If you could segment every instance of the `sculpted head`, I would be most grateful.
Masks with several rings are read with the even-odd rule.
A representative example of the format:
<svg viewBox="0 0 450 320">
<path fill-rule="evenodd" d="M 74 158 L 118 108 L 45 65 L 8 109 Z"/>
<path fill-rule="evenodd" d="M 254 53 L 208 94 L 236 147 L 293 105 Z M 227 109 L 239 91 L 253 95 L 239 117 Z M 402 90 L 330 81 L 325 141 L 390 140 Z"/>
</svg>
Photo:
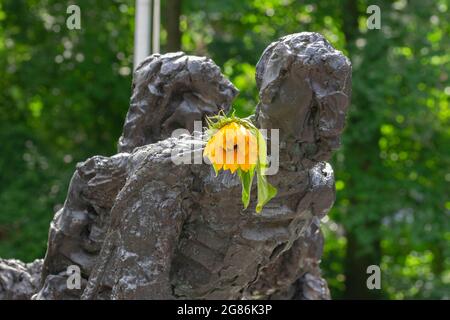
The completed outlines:
<svg viewBox="0 0 450 320">
<path fill-rule="evenodd" d="M 260 102 L 257 108 L 256 115 L 261 128 L 280 128 L 280 140 L 294 142 L 299 144 L 299 152 L 305 157 L 316 161 L 329 159 L 332 151 L 339 147 L 341 133 L 344 127 L 346 111 L 350 101 L 351 87 L 351 63 L 340 51 L 335 50 L 323 36 L 317 33 L 305 32 L 286 36 L 268 46 L 262 55 L 257 65 L 256 72 L 256 80 L 259 91 Z"/>
<path fill-rule="evenodd" d="M 195 120 L 203 121 L 206 117 L 217 113 L 221 110 L 228 112 L 232 101 L 239 92 L 232 83 L 221 74 L 220 69 L 211 59 L 204 57 L 191 56 L 181 52 L 151 55 L 140 64 L 134 73 L 132 88 L 132 94 L 130 106 L 125 122 L 122 136 L 119 141 L 119 151 L 130 152 L 136 147 L 159 141 L 169 137 L 173 130 L 183 128 L 192 132 Z"/>
</svg>

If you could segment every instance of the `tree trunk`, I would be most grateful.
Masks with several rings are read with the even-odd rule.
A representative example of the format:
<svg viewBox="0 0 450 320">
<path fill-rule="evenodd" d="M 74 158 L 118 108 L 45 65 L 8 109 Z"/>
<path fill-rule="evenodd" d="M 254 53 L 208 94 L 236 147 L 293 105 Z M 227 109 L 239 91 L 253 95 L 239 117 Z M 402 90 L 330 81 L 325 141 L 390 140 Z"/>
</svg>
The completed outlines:
<svg viewBox="0 0 450 320">
<path fill-rule="evenodd" d="M 351 46 L 358 33 L 358 18 L 359 14 L 358 9 L 357 0 L 344 0 L 342 8 L 345 10 L 342 12 L 343 26 L 343 30 L 347 43 L 347 47 Z"/>
<path fill-rule="evenodd" d="M 167 26 L 167 52 L 173 52 L 180 51 L 181 47 L 181 33 L 179 23 L 181 12 L 181 0 L 167 0 L 166 8 Z"/>
<path fill-rule="evenodd" d="M 376 299 L 382 297 L 381 290 L 374 289 L 372 290 L 368 289 L 367 284 L 367 280 L 370 275 L 366 273 L 367 267 L 371 265 L 380 265 L 381 253 L 380 243 L 378 238 L 373 240 L 368 246 L 366 243 L 362 244 L 352 229 L 347 232 L 347 247 L 345 261 L 345 291 L 344 298 L 349 299 Z M 367 229 L 371 229 L 373 227 L 369 225 Z M 370 251 L 367 251 L 368 247 L 370 247 Z"/>
<path fill-rule="evenodd" d="M 381 297 L 381 290 L 369 290 L 367 287 L 367 278 L 371 275 L 366 272 L 369 265 L 380 265 L 381 259 L 381 251 L 380 240 L 378 236 L 373 236 L 378 234 L 379 221 L 367 221 L 357 226 L 353 226 L 346 229 L 347 245 L 345 260 L 345 288 L 344 298 L 349 299 L 372 299 Z M 345 36 L 347 49 L 352 57 L 355 46 L 354 41 L 359 36 L 358 19 L 360 14 L 357 0 L 345 0 L 342 7 L 343 32 Z M 372 175 L 374 168 L 373 159 L 377 159 L 379 153 L 378 146 L 378 137 L 374 136 L 369 143 L 361 145 L 357 142 L 353 142 L 353 146 L 349 146 L 347 150 L 362 150 L 358 154 L 358 167 L 363 175 L 372 170 Z M 360 207 L 358 199 L 351 199 L 351 202 L 349 211 L 353 214 L 368 214 L 358 212 Z M 370 242 L 362 242 L 361 235 L 365 232 L 373 238 Z M 351 180 L 349 188 L 361 182 L 356 178 Z"/>
</svg>

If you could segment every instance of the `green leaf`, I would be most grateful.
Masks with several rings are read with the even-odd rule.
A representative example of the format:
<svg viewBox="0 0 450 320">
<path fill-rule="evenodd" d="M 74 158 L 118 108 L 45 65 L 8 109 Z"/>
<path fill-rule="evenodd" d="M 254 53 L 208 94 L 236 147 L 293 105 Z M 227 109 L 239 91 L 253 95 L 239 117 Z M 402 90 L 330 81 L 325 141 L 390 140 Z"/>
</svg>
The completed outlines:
<svg viewBox="0 0 450 320">
<path fill-rule="evenodd" d="M 240 169 L 237 172 L 242 184 L 242 201 L 245 209 L 248 207 L 250 199 L 251 188 L 255 170 L 254 169 L 248 170 L 250 171 L 245 172 Z"/>
<path fill-rule="evenodd" d="M 257 213 L 261 212 L 262 209 L 264 205 L 268 202 L 274 197 L 275 197 L 277 193 L 277 189 L 268 182 L 266 176 L 260 172 L 262 171 L 257 169 L 257 173 L 258 193 L 258 200 L 256 208 Z"/>
<path fill-rule="evenodd" d="M 214 170 L 215 174 L 216 178 L 217 177 L 219 172 L 213 164 L 212 166 Z"/>
<path fill-rule="evenodd" d="M 267 180 L 265 173 L 268 165 L 267 158 L 267 148 L 265 138 L 259 130 L 255 128 L 253 131 L 257 137 L 258 145 L 258 161 L 256 166 L 257 176 L 258 198 L 256 209 L 257 213 L 261 212 L 263 206 L 273 198 L 277 193 L 277 189 L 270 184 Z"/>
</svg>

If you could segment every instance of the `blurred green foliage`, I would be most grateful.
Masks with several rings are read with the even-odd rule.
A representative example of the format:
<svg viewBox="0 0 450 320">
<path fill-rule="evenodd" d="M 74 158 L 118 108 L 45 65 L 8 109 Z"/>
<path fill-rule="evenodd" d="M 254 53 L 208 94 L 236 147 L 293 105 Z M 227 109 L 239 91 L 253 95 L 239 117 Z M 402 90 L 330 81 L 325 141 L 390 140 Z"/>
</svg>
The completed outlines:
<svg viewBox="0 0 450 320">
<path fill-rule="evenodd" d="M 367 297 L 400 299 L 407 298 L 449 298 L 450 276 L 449 220 L 450 212 L 449 186 L 450 180 L 450 81 L 449 0 L 406 1 L 326 0 L 320 1 L 270 0 L 184 0 L 180 20 L 182 49 L 192 54 L 210 56 L 241 91 L 234 104 L 238 114 L 247 115 L 253 111 L 258 99 L 254 78 L 255 66 L 261 53 L 269 43 L 286 34 L 304 31 L 315 31 L 324 34 L 333 45 L 351 58 L 353 65 L 353 97 L 342 146 L 333 159 L 336 177 L 337 201 L 329 216 L 324 219 L 325 247 L 322 266 L 334 298 Z M 55 211 L 62 205 L 75 164 L 95 154 L 113 155 L 129 102 L 132 64 L 134 17 L 134 0 L 109 1 L 3 0 L 0 4 L 0 232 L 0 257 L 29 260 L 44 256 L 49 223 Z M 374 292 L 366 289 L 366 267 L 371 264 L 381 265 L 383 290 Z M 81 30 L 68 30 L 65 24 L 67 6 L 74 3 L 81 7 Z M 367 6 L 375 4 L 381 8 L 381 30 L 367 30 Z M 168 34 L 162 29 L 162 51 Z"/>
</svg>

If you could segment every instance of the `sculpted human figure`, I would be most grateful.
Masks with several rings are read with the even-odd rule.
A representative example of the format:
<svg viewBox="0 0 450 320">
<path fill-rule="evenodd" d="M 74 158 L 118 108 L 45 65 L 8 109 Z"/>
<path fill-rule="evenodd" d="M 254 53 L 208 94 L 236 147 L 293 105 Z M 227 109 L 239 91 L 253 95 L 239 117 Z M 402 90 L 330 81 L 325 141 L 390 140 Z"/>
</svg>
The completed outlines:
<svg viewBox="0 0 450 320">
<path fill-rule="evenodd" d="M 185 156 L 192 155 L 205 144 L 195 135 L 170 136 L 173 129 L 186 128 L 192 132 L 194 120 L 201 120 L 220 111 L 228 112 L 238 90 L 220 74 L 220 70 L 211 60 L 178 53 L 150 56 L 135 70 L 130 108 L 119 143 L 119 154 L 111 157 L 96 156 L 79 165 L 72 179 L 65 205 L 55 216 L 50 229 L 48 249 L 44 262 L 40 289 L 34 299 L 250 299 L 254 298 L 291 299 L 328 299 L 329 293 L 325 280 L 321 279 L 319 266 L 323 244 L 319 223 L 332 206 L 335 196 L 333 171 L 327 161 L 338 146 L 351 93 L 351 64 L 341 52 L 334 49 L 321 34 L 304 32 L 286 36 L 269 45 L 262 55 L 256 69 L 256 81 L 259 91 L 259 100 L 254 117 L 255 126 L 264 129 L 279 129 L 279 168 L 276 174 L 268 176 L 269 182 L 278 189 L 277 196 L 265 205 L 260 214 L 255 212 L 255 191 L 247 209 L 243 210 L 239 178 L 228 171 L 220 171 L 217 177 L 209 164 L 175 164 L 172 155 L 174 150 Z M 67 267 L 73 263 L 81 267 L 82 287 L 78 290 L 68 290 L 65 285 Z"/>
</svg>

